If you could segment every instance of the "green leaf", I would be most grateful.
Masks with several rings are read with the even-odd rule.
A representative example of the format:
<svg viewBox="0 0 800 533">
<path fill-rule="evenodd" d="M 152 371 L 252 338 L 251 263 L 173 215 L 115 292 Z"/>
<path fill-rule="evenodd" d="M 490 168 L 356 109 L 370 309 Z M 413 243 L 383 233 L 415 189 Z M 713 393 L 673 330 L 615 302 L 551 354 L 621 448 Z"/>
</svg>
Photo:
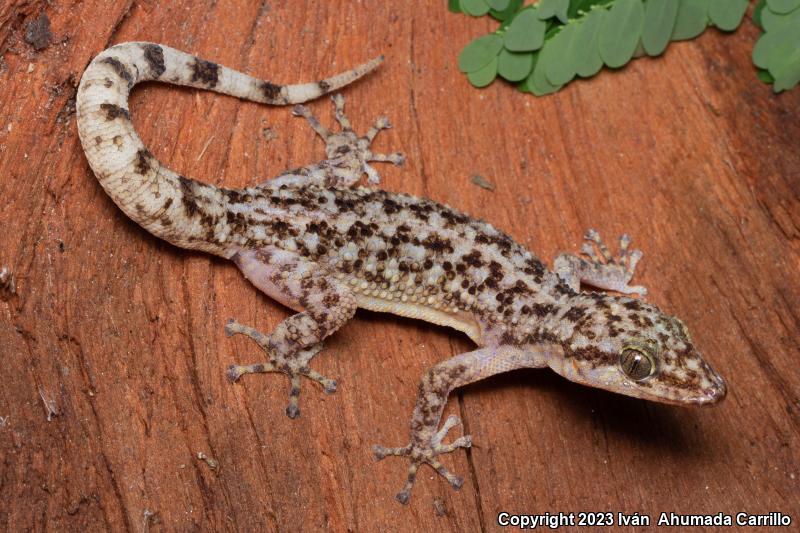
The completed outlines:
<svg viewBox="0 0 800 533">
<path fill-rule="evenodd" d="M 680 3 L 674 29 L 673 28 L 672 40 L 686 40 L 695 38 L 705 30 L 708 24 L 708 11 L 710 0 L 680 0 Z"/>
<path fill-rule="evenodd" d="M 448 9 L 450 12 L 457 13 L 462 13 L 459 0 L 448 0 Z"/>
<path fill-rule="evenodd" d="M 599 30 L 602 25 L 605 16 L 607 12 L 605 9 L 593 9 L 584 18 L 581 24 L 577 27 L 575 36 L 573 38 L 573 46 L 576 51 L 584 51 L 576 56 L 576 73 L 582 77 L 589 77 L 595 75 L 603 67 L 603 62 L 598 49 L 598 40 Z"/>
<path fill-rule="evenodd" d="M 546 77 L 546 64 L 551 58 L 547 58 L 549 46 L 546 46 L 538 53 L 533 70 L 527 79 L 527 85 L 530 91 L 537 96 L 544 96 L 558 91 L 561 87 L 552 85 Z"/>
<path fill-rule="evenodd" d="M 762 26 L 764 30 L 768 32 L 777 31 L 787 24 L 794 24 L 796 28 L 800 28 L 800 8 L 785 14 L 777 14 L 769 9 L 764 9 L 761 15 Z"/>
<path fill-rule="evenodd" d="M 511 52 L 503 48 L 498 57 L 498 65 L 497 70 L 499 75 L 509 81 L 516 82 L 524 79 L 531 73 L 533 66 L 533 53 L 530 52 L 520 53 Z"/>
<path fill-rule="evenodd" d="M 769 70 L 775 80 L 773 89 L 776 93 L 781 91 L 790 89 L 800 82 L 800 45 L 787 57 L 784 57 L 780 65 L 777 68 Z"/>
<path fill-rule="evenodd" d="M 764 69 L 768 69 L 773 76 L 776 77 L 775 72 L 782 65 L 795 53 L 800 51 L 800 32 L 792 25 L 786 25 L 778 30 L 764 33 L 758 40 L 753 50 L 753 61 L 756 66 Z"/>
<path fill-rule="evenodd" d="M 498 11 L 502 11 L 508 8 L 511 0 L 486 0 L 490 8 Z"/>
<path fill-rule="evenodd" d="M 551 48 L 547 53 L 552 54 L 553 60 L 548 61 L 545 68 L 545 73 L 548 80 L 553 86 L 560 86 L 569 82 L 575 77 L 577 68 L 577 57 L 585 50 L 576 50 L 574 46 L 577 27 L 576 23 L 570 23 L 562 27 L 561 31 L 548 41 L 545 46 Z"/>
<path fill-rule="evenodd" d="M 757 67 L 768 70 L 775 81 L 772 89 L 776 92 L 788 89 L 796 85 L 800 80 L 800 33 L 795 25 L 787 24 L 774 31 L 768 31 L 759 38 L 753 50 L 753 61 Z"/>
<path fill-rule="evenodd" d="M 470 83 L 474 86 L 480 88 L 487 86 L 494 80 L 497 74 L 498 64 L 498 58 L 494 57 L 487 65 L 476 71 L 471 72 L 466 75 Z"/>
<path fill-rule="evenodd" d="M 486 2 L 486 0 L 460 0 L 460 6 L 463 11 L 472 16 L 481 16 L 486 14 L 489 10 L 489 6 Z"/>
<path fill-rule="evenodd" d="M 541 0 L 538 5 L 538 15 L 541 20 L 546 20 L 555 16 L 563 23 L 566 24 L 567 20 L 567 12 L 569 8 L 569 0 Z"/>
<path fill-rule="evenodd" d="M 678 0 L 647 0 L 645 7 L 645 14 L 642 35 L 642 44 L 647 54 L 651 56 L 657 56 L 663 53 L 671 38 L 675 24 L 677 16 L 679 4 Z"/>
<path fill-rule="evenodd" d="M 509 4 L 507 8 L 501 11 L 492 9 L 490 11 L 490 15 L 494 18 L 503 22 L 504 22 L 511 18 L 518 12 L 524 1 L 525 0 L 510 0 Z"/>
<path fill-rule="evenodd" d="M 608 11 L 599 32 L 598 41 L 600 55 L 607 66 L 614 68 L 621 67 L 631 59 L 638 45 L 643 27 L 644 15 L 644 9 L 641 0 L 617 0 Z"/>
<path fill-rule="evenodd" d="M 466 45 L 459 55 L 458 60 L 458 66 L 460 71 L 465 73 L 474 72 L 484 67 L 496 58 L 503 46 L 503 38 L 495 34 L 490 34 L 477 38 Z"/>
<path fill-rule="evenodd" d="M 539 49 L 543 45 L 546 27 L 546 21 L 540 20 L 537 14 L 537 9 L 525 9 L 519 12 L 507 28 L 504 38 L 504 45 L 507 50 L 516 52 L 523 51 L 533 51 Z"/>
<path fill-rule="evenodd" d="M 715 0 L 709 3 L 708 15 L 711 20 L 720 30 L 727 31 L 733 31 L 739 26 L 746 10 L 749 4 L 749 0 Z"/>
<path fill-rule="evenodd" d="M 794 10 L 800 6 L 800 0 L 767 0 L 767 4 L 770 10 L 778 14 L 784 14 Z"/>
</svg>

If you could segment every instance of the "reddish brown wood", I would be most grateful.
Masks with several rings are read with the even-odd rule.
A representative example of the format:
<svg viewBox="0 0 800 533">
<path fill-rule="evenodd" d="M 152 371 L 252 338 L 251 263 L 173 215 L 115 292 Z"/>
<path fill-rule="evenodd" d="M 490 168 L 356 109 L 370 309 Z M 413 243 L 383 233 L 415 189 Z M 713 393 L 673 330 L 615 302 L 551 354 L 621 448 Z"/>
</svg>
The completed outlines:
<svg viewBox="0 0 800 533">
<path fill-rule="evenodd" d="M 491 21 L 447 13 L 443 2 L 155 2 L 11 2 L 0 5 L 0 264 L 16 273 L 17 295 L 0 304 L 0 352 L 4 368 L 0 396 L 0 528 L 8 530 L 297 530 L 318 527 L 337 531 L 494 529 L 499 511 L 530 513 L 592 510 L 658 512 L 785 512 L 800 520 L 800 378 L 797 370 L 800 286 L 800 90 L 776 96 L 755 78 L 749 56 L 757 31 L 749 21 L 733 36 L 711 30 L 696 41 L 671 45 L 663 59 L 635 61 L 623 70 L 573 84 L 554 96 L 537 99 L 498 82 L 482 92 L 471 87 L 454 66 L 462 45 L 495 27 Z M 381 167 L 385 188 L 427 196 L 490 220 L 549 260 L 560 250 L 575 250 L 586 227 L 596 227 L 609 239 L 627 230 L 646 253 L 637 281 L 651 288 L 649 299 L 684 319 L 701 349 L 729 382 L 729 398 L 716 409 L 685 409 L 642 402 L 569 383 L 549 371 L 518 371 L 454 393 L 447 411 L 462 415 L 476 445 L 443 460 L 468 481 L 455 493 L 429 469 L 422 471 L 409 508 L 393 502 L 407 466 L 398 460 L 372 463 L 371 444 L 404 444 L 418 378 L 425 368 L 471 345 L 450 330 L 365 312 L 330 340 L 314 367 L 339 379 L 339 393 L 326 397 L 306 384 L 299 421 L 284 417 L 288 384 L 282 376 L 252 377 L 233 387 L 223 379 L 226 364 L 255 361 L 260 355 L 251 343 L 222 335 L 228 316 L 270 330 L 288 311 L 260 294 L 227 262 L 169 247 L 130 222 L 108 199 L 87 167 L 74 127 L 74 86 L 91 57 L 108 45 L 129 40 L 160 41 L 282 83 L 317 79 L 384 52 L 388 60 L 379 72 L 345 91 L 351 115 L 361 128 L 385 112 L 396 127 L 377 142 L 380 149 L 401 149 L 409 158 L 405 169 Z M 288 112 L 206 93 L 153 85 L 137 89 L 130 104 L 137 128 L 154 153 L 176 170 L 214 184 L 244 186 L 321 157 L 323 148 L 306 125 Z M 52 22 L 53 44 L 38 53 L 23 41 L 25 25 L 44 10 Z M 470 182 L 475 173 L 497 185 L 493 193 Z M 329 102 L 312 103 L 314 112 L 330 120 Z M 217 469 L 196 457 L 199 451 L 218 462 Z"/>
</svg>

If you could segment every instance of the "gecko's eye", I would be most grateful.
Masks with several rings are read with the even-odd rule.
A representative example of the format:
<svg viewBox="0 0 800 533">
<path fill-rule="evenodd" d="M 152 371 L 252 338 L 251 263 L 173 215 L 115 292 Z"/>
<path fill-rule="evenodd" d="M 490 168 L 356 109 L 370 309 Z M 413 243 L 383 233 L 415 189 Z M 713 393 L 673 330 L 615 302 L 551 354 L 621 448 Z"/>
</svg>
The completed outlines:
<svg viewBox="0 0 800 533">
<path fill-rule="evenodd" d="M 654 355 L 648 347 L 642 346 L 626 346 L 622 351 L 620 355 L 619 363 L 622 370 L 629 378 L 635 381 L 641 381 L 651 376 L 655 372 L 656 366 Z"/>
</svg>

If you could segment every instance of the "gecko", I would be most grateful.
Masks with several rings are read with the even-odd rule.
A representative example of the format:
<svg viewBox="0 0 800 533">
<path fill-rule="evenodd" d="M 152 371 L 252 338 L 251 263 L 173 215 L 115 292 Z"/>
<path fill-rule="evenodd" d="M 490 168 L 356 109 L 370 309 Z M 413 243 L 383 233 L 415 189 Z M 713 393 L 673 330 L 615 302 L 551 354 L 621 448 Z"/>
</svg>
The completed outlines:
<svg viewBox="0 0 800 533">
<path fill-rule="evenodd" d="M 472 437 L 465 434 L 445 444 L 447 433 L 461 422 L 454 414 L 439 425 L 450 391 L 496 374 L 522 368 L 549 368 L 571 381 L 646 400 L 683 405 L 711 405 L 726 397 L 726 383 L 699 354 L 684 323 L 642 299 L 647 289 L 629 285 L 643 252 L 630 248 L 630 238 L 623 234 L 616 258 L 593 229 L 587 232 L 580 254 L 562 253 L 550 269 L 527 249 L 490 224 L 435 201 L 379 189 L 374 162 L 404 163 L 401 153 L 381 154 L 369 148 L 379 132 L 390 127 L 387 117 L 378 118 L 364 135 L 358 136 L 344 111 L 344 99 L 338 92 L 332 97 L 338 129 L 329 130 L 301 103 L 334 92 L 374 70 L 383 60 L 382 56 L 321 81 L 286 86 L 253 77 L 161 44 L 130 42 L 110 47 L 96 56 L 82 75 L 76 98 L 77 128 L 88 163 L 102 187 L 121 210 L 148 232 L 179 247 L 210 253 L 231 260 L 255 287 L 295 312 L 267 334 L 231 319 L 225 326 L 225 334 L 248 336 L 266 355 L 260 363 L 230 365 L 226 374 L 232 383 L 248 373 L 284 373 L 291 383 L 286 415 L 298 418 L 301 377 L 318 383 L 327 394 L 336 391 L 336 382 L 309 367 L 312 359 L 321 352 L 324 340 L 353 318 L 357 308 L 409 317 L 452 328 L 469 336 L 477 348 L 442 361 L 423 373 L 411 417 L 409 442 L 403 447 L 373 446 L 376 460 L 396 455 L 409 461 L 404 485 L 395 498 L 406 505 L 419 468 L 428 464 L 458 490 L 464 479 L 448 471 L 439 456 L 472 446 Z M 289 170 L 259 185 L 238 189 L 213 186 L 176 173 L 157 160 L 140 139 L 131 122 L 127 99 L 132 88 L 142 81 L 158 81 L 213 91 L 265 104 L 290 105 L 325 142 L 326 158 L 307 166 Z"/>
</svg>

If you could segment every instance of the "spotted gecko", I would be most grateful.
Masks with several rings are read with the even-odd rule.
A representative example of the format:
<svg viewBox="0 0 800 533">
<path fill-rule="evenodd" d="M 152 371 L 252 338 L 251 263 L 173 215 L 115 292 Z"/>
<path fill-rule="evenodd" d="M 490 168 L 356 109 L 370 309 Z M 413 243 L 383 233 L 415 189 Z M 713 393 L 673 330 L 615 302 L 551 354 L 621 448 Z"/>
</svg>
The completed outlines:
<svg viewBox="0 0 800 533">
<path fill-rule="evenodd" d="M 562 254 L 555 259 L 553 272 L 525 248 L 489 224 L 434 201 L 358 185 L 364 175 L 372 186 L 380 180 L 371 162 L 403 163 L 402 154 L 377 154 L 369 148 L 379 131 L 390 127 L 387 118 L 379 118 L 364 136 L 357 136 L 345 114 L 343 96 L 332 96 L 340 132 L 328 130 L 300 103 L 334 91 L 369 73 L 383 61 L 380 57 L 331 78 L 299 85 L 281 85 L 261 80 L 160 44 L 133 42 L 113 46 L 96 56 L 83 74 L 77 94 L 77 126 L 86 157 L 101 185 L 123 212 L 152 234 L 180 247 L 207 252 L 232 260 L 259 290 L 297 312 L 267 334 L 232 320 L 224 327 L 227 335 L 245 334 L 266 352 L 266 362 L 230 366 L 226 374 L 232 382 L 249 373 L 277 372 L 286 374 L 292 382 L 286 415 L 296 419 L 302 376 L 319 383 L 327 394 L 335 391 L 336 383 L 308 366 L 327 338 L 353 317 L 357 307 L 394 314 L 451 327 L 464 333 L 479 347 L 433 366 L 422 377 L 411 419 L 409 445 L 393 448 L 374 446 L 376 460 L 393 454 L 410 461 L 405 484 L 395 498 L 407 504 L 420 465 L 429 464 L 457 490 L 464 480 L 448 471 L 437 457 L 471 445 L 471 437 L 465 435 L 445 444 L 445 435 L 461 421 L 452 415 L 439 425 L 448 394 L 455 388 L 512 369 L 548 367 L 572 381 L 639 398 L 675 404 L 714 404 L 727 394 L 723 379 L 702 359 L 682 322 L 641 299 L 582 290 L 581 283 L 623 294 L 645 294 L 645 288 L 628 285 L 642 252 L 629 249 L 630 238 L 622 236 L 618 258 L 614 258 L 595 231 L 588 231 L 581 255 Z M 235 189 L 212 186 L 178 174 L 161 164 L 144 145 L 132 125 L 127 103 L 132 86 L 149 79 L 198 88 L 269 104 L 296 104 L 292 113 L 305 119 L 326 144 L 325 160 L 286 172 L 253 188 Z"/>
</svg>

